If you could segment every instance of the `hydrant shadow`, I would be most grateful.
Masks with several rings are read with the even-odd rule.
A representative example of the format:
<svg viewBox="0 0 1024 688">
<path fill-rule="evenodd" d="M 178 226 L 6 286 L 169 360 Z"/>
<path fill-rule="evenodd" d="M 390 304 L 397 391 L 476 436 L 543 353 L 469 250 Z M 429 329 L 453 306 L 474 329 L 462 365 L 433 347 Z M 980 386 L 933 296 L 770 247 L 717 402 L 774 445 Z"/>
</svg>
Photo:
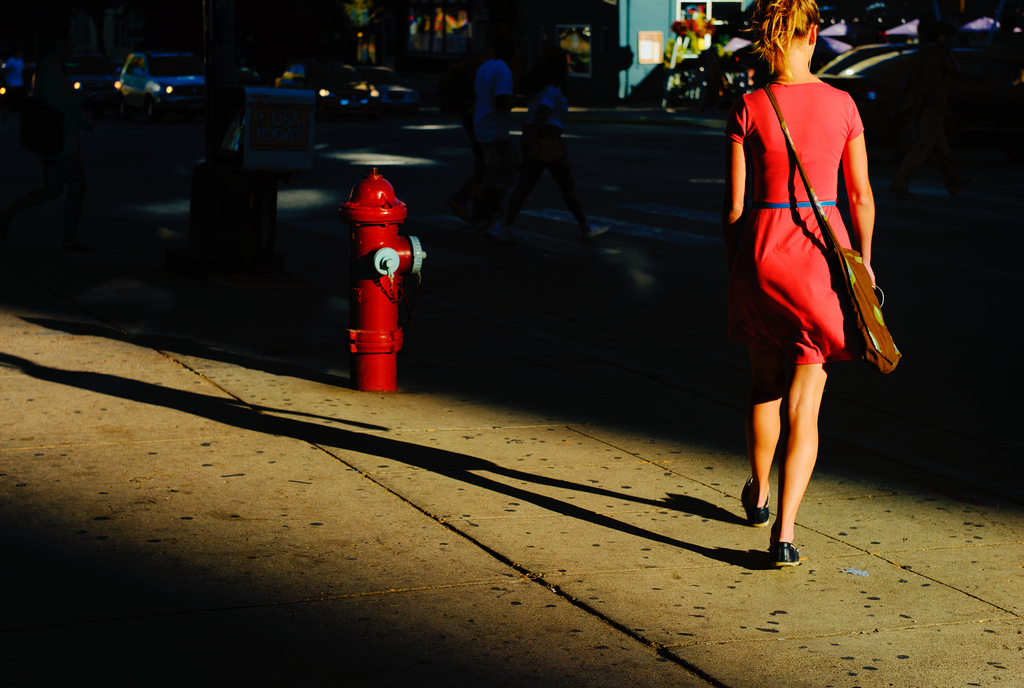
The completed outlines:
<svg viewBox="0 0 1024 688">
<path fill-rule="evenodd" d="M 483 459 L 447 450 L 413 444 L 373 434 L 324 425 L 288 416 L 266 414 L 290 412 L 249 405 L 239 400 L 173 389 L 110 374 L 85 371 L 65 370 L 41 365 L 17 356 L 0 352 L 0 365 L 14 368 L 35 379 L 190 414 L 244 430 L 283 436 L 321 446 L 340 448 L 406 464 L 499 494 L 530 503 L 547 510 L 628 535 L 690 551 L 716 561 L 751 569 L 762 569 L 766 555 L 754 551 L 702 546 L 636 526 L 556 498 L 504 483 L 481 474 L 488 473 L 533 484 L 616 498 L 663 508 L 675 508 L 685 505 L 685 510 L 696 515 L 739 523 L 739 519 L 718 507 L 700 500 L 672 495 L 666 500 L 646 499 L 560 479 L 544 477 L 504 467 Z"/>
</svg>

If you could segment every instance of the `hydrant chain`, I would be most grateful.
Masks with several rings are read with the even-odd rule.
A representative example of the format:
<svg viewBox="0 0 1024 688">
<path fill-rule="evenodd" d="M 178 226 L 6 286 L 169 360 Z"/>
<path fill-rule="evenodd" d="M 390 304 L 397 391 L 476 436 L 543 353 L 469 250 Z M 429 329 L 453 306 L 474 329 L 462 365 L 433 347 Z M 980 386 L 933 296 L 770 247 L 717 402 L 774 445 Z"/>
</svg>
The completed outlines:
<svg viewBox="0 0 1024 688">
<path fill-rule="evenodd" d="M 374 282 L 389 301 L 397 305 L 399 303 L 404 299 L 404 291 L 400 285 L 398 289 L 395 289 L 395 281 L 394 277 L 390 277 L 390 290 L 383 285 L 383 277 L 374 280 Z"/>
</svg>

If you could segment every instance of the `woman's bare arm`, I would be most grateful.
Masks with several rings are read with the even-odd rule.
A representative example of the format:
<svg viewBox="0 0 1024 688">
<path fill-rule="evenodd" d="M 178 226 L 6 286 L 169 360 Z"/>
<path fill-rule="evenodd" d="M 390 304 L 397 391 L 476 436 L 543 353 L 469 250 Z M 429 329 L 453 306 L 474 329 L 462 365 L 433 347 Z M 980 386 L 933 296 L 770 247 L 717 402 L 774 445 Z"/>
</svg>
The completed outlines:
<svg viewBox="0 0 1024 688">
<path fill-rule="evenodd" d="M 723 234 L 728 263 L 730 270 L 736 257 L 739 235 L 742 228 L 744 211 L 744 199 L 746 183 L 746 165 L 744 149 L 741 143 L 730 140 L 728 146 L 722 218 Z"/>
<path fill-rule="evenodd" d="M 852 222 L 853 242 L 862 255 L 864 263 L 874 283 L 875 277 L 870 265 L 875 208 L 868 172 L 868 160 L 864 135 L 861 134 L 846 144 L 843 155 L 842 163 L 846 188 L 849 200 L 849 208 Z"/>
</svg>

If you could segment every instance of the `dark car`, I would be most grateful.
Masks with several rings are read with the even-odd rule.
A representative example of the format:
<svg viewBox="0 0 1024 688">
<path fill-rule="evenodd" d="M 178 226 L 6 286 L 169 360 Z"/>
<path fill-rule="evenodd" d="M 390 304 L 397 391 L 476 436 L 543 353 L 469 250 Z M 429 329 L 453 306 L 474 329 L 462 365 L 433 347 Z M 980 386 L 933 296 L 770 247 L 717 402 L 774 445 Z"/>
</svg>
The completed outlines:
<svg viewBox="0 0 1024 688">
<path fill-rule="evenodd" d="M 1024 70 L 1024 58 L 986 48 L 959 46 L 952 48 L 958 68 L 950 80 L 948 102 L 951 115 L 947 121 L 947 134 L 951 145 L 962 147 L 999 148 L 1005 150 L 1016 160 L 1024 159 L 1024 87 L 1020 80 Z M 864 123 L 868 143 L 892 146 L 899 153 L 905 152 L 915 136 L 914 122 L 906 108 L 896 102 L 917 46 L 894 46 L 892 51 L 880 51 L 864 60 L 849 62 L 839 68 L 826 66 L 817 75 L 826 83 L 850 93 L 857 105 Z"/>
<path fill-rule="evenodd" d="M 111 68 L 110 59 L 99 53 L 74 53 L 65 62 L 65 73 L 77 92 L 84 98 L 84 106 L 96 115 L 100 115 L 109 109 L 114 109 L 118 106 L 119 92 L 117 86 L 117 71 Z"/>
<path fill-rule="evenodd" d="M 421 99 L 419 92 L 409 86 L 409 80 L 399 75 L 391 68 L 384 66 L 360 66 L 355 69 L 363 79 L 376 88 L 379 93 L 382 112 L 387 113 L 393 112 L 414 115 L 418 113 Z"/>
<path fill-rule="evenodd" d="M 341 62 L 329 61 L 304 60 L 294 63 L 279 77 L 275 80 L 274 87 L 310 90 L 316 92 L 316 111 L 318 115 L 352 115 L 375 119 L 381 115 L 380 92 L 361 77 L 354 68 Z"/>
</svg>

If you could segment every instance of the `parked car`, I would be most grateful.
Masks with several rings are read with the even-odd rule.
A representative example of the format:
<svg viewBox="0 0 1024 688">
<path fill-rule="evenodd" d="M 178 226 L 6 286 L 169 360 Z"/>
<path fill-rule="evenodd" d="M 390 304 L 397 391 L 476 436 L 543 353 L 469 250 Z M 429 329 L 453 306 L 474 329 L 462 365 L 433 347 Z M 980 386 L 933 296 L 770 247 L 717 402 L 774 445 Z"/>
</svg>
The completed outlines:
<svg viewBox="0 0 1024 688">
<path fill-rule="evenodd" d="M 409 79 L 402 77 L 389 67 L 383 66 L 359 66 L 355 69 L 363 79 L 376 88 L 380 95 L 381 110 L 385 113 L 396 112 L 412 115 L 418 114 L 420 103 L 420 93 L 409 86 Z"/>
<path fill-rule="evenodd" d="M 899 54 L 900 52 L 917 47 L 906 44 L 869 44 L 856 47 L 838 55 L 824 65 L 816 74 L 820 77 L 827 75 L 853 75 L 861 69 Z"/>
<path fill-rule="evenodd" d="M 379 118 L 381 111 L 380 92 L 361 77 L 352 66 L 340 62 L 330 61 L 305 60 L 294 63 L 279 77 L 275 80 L 274 86 L 278 88 L 313 90 L 316 94 L 316 111 L 318 115 L 354 115 L 374 119 Z"/>
<path fill-rule="evenodd" d="M 117 71 L 112 69 L 108 58 L 100 53 L 74 53 L 65 62 L 65 72 L 76 90 L 84 99 L 84 107 L 90 110 L 95 115 L 101 115 L 109 109 L 114 109 L 118 106 L 119 95 L 117 87 Z"/>
<path fill-rule="evenodd" d="M 1015 159 L 1024 160 L 1024 85 L 1020 82 L 1024 69 L 1024 57 L 979 47 L 955 46 L 952 53 L 959 68 L 950 80 L 948 102 L 951 115 L 947 120 L 947 133 L 951 146 L 998 148 L 1005 150 Z M 895 50 L 878 52 L 864 60 L 848 62 L 840 68 L 826 66 L 817 74 L 823 81 L 850 93 L 859 109 L 869 142 L 890 145 L 899 153 L 905 152 L 916 134 L 913 119 L 896 103 L 912 57 L 918 46 L 894 46 Z"/>
<path fill-rule="evenodd" d="M 148 120 L 157 121 L 167 112 L 176 112 L 187 119 L 203 111 L 205 104 L 205 87 L 204 64 L 202 59 L 190 53 L 178 52 L 140 52 L 130 54 L 126 59 L 118 81 L 120 94 L 119 111 L 123 119 L 130 119 L 135 112 L 143 112 Z"/>
</svg>

